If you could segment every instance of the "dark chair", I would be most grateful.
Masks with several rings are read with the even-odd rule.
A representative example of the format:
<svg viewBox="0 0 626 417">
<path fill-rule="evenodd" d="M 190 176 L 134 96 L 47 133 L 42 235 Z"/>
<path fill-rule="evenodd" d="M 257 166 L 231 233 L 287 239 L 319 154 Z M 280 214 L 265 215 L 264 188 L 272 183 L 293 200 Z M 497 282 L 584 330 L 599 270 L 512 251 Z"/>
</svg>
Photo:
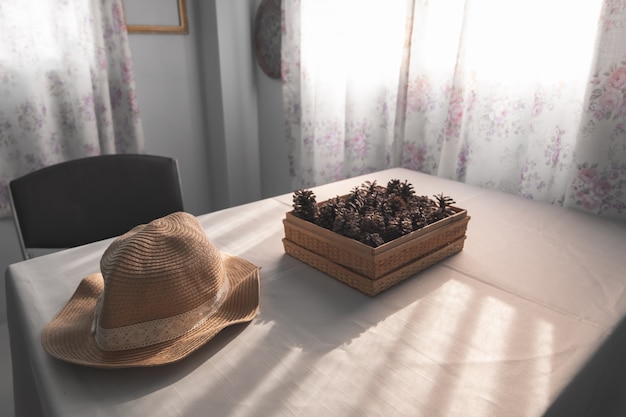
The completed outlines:
<svg viewBox="0 0 626 417">
<path fill-rule="evenodd" d="M 9 182 L 9 193 L 14 221 L 24 260 L 34 256 L 27 250 L 32 248 L 49 249 L 60 249 L 73 247 L 121 235 L 137 225 L 146 223 L 176 211 L 183 211 L 183 200 L 177 160 L 167 157 L 138 154 L 117 154 L 82 158 L 61 163 L 38 170 Z"/>
</svg>

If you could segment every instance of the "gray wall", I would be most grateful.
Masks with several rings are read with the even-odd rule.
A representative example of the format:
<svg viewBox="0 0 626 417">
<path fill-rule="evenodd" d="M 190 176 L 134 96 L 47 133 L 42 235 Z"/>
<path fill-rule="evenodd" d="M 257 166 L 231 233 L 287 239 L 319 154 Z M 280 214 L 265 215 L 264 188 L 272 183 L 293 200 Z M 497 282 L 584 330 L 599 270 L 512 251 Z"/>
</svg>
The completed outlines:
<svg viewBox="0 0 626 417">
<path fill-rule="evenodd" d="M 131 34 L 130 38 L 140 107 L 148 152 L 176 156 L 180 162 L 186 202 L 189 211 L 198 214 L 290 191 L 284 134 L 281 83 L 266 76 L 256 63 L 252 44 L 254 16 L 260 0 L 188 0 L 190 35 Z"/>
<path fill-rule="evenodd" d="M 283 124 L 281 81 L 268 78 L 256 63 L 252 46 L 254 15 L 260 0 L 187 0 L 190 31 L 189 35 L 129 34 L 139 104 L 148 153 L 177 157 L 180 166 L 186 209 L 196 215 L 274 195 L 290 192 Z M 12 220 L 0 218 L 0 271 L 4 271 L 9 264 L 20 261 L 21 257 Z M 4 284 L 0 289 L 0 323 L 5 320 Z"/>
</svg>

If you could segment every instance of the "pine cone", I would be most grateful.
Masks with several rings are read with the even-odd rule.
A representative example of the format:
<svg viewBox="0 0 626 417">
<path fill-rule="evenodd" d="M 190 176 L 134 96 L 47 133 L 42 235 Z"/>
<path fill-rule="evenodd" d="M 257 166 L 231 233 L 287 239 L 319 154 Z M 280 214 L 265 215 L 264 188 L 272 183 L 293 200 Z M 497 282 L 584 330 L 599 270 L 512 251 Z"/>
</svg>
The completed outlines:
<svg viewBox="0 0 626 417">
<path fill-rule="evenodd" d="M 293 214 L 298 217 L 311 222 L 315 222 L 318 214 L 318 208 L 315 195 L 312 191 L 308 190 L 304 190 L 300 189 L 295 192 L 293 196 Z"/>
<path fill-rule="evenodd" d="M 370 212 L 363 216 L 361 223 L 361 231 L 365 233 L 380 233 L 384 232 L 385 228 L 385 221 L 382 214 L 375 212 Z"/>
<path fill-rule="evenodd" d="M 377 247 L 385 243 L 383 239 L 379 234 L 375 233 L 369 234 L 371 233 L 364 233 L 359 240 L 363 243 L 368 245 L 372 247 Z"/>
<path fill-rule="evenodd" d="M 441 194 L 433 196 L 436 198 L 437 207 L 434 213 L 435 220 L 439 220 L 449 216 L 455 212 L 448 206 L 455 203 L 455 202 L 450 196 L 444 196 L 442 192 Z"/>
</svg>

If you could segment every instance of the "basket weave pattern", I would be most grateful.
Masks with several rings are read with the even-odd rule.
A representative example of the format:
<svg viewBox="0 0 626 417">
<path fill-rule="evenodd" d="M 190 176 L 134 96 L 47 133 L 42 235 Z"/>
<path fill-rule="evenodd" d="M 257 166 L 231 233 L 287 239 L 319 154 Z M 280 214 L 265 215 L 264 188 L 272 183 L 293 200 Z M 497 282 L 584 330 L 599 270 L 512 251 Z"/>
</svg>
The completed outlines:
<svg viewBox="0 0 626 417">
<path fill-rule="evenodd" d="M 283 221 L 285 233 L 283 244 L 286 253 L 369 295 L 373 296 L 424 269 L 456 253 L 463 249 L 467 225 L 470 219 L 465 210 L 454 208 L 455 214 L 395 240 L 374 248 L 301 219 L 289 212 Z"/>
</svg>

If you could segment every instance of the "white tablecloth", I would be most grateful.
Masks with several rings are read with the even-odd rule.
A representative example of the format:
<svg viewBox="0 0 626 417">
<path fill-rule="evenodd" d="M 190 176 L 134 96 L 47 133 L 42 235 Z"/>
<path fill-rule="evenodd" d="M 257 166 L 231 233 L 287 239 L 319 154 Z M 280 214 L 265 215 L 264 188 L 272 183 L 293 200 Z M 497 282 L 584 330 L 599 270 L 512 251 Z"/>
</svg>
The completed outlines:
<svg viewBox="0 0 626 417">
<path fill-rule="evenodd" d="M 346 192 L 368 179 L 384 185 L 392 178 L 411 181 L 419 195 L 448 194 L 471 215 L 464 250 L 372 299 L 283 253 L 283 217 L 291 208 L 291 193 L 199 217 L 210 239 L 224 251 L 244 257 L 261 267 L 261 313 L 248 325 L 229 327 L 197 352 L 179 363 L 155 368 L 100 370 L 65 363 L 47 356 L 40 344 L 40 330 L 62 307 L 83 277 L 98 270 L 99 259 L 110 240 L 10 265 L 6 276 L 17 416 L 164 416 L 525 416 L 600 415 L 595 412 L 624 412 L 624 379 L 618 371 L 626 368 L 626 330 L 617 325 L 626 314 L 626 224 L 474 187 L 402 169 L 393 169 L 313 189 L 320 201 Z"/>
</svg>

